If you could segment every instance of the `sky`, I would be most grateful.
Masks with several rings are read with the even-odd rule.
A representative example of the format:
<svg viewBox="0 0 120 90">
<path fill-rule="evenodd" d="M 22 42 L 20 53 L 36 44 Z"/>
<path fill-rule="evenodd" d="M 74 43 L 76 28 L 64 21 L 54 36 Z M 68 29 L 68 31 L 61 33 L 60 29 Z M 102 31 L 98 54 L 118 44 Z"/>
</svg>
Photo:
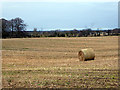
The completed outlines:
<svg viewBox="0 0 120 90">
<path fill-rule="evenodd" d="M 39 2 L 37 1 L 27 1 L 15 2 L 14 0 L 10 2 L 6 1 L 2 2 L 2 18 L 4 18 L 8 20 L 18 17 L 22 18 L 27 25 L 27 30 L 32 30 L 35 28 L 37 28 L 39 30 L 65 29 L 90 28 L 114 28 L 118 27 L 118 2 L 116 1 L 104 1 L 106 0 L 96 2 L 94 0 L 90 2 L 90 1 L 85 0 L 84 2 L 76 0 L 64 0 L 66 1 L 58 0 L 53 0 L 49 1 L 47 0 Z"/>
</svg>

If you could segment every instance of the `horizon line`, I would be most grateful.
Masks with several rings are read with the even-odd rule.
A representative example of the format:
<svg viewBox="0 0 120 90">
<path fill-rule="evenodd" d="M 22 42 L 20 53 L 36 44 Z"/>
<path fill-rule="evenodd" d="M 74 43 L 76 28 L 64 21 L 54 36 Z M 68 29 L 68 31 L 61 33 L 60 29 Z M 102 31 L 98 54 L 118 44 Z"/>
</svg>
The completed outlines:
<svg viewBox="0 0 120 90">
<path fill-rule="evenodd" d="M 75 30 L 73 29 L 80 30 L 88 29 L 95 30 L 104 30 L 115 29 L 119 27 L 109 28 L 91 28 L 87 27 L 89 28 L 65 28 L 61 29 L 63 28 L 60 28 L 56 29 L 58 28 L 52 29 L 46 29 L 42 28 L 43 29 L 41 30 L 41 28 L 38 28 L 37 27 L 37 31 L 51 31 L 59 30 L 62 31 L 67 30 L 65 31 L 70 30 Z M 34 29 L 35 28 L 31 29 L 26 29 L 26 31 L 33 31 Z"/>
</svg>

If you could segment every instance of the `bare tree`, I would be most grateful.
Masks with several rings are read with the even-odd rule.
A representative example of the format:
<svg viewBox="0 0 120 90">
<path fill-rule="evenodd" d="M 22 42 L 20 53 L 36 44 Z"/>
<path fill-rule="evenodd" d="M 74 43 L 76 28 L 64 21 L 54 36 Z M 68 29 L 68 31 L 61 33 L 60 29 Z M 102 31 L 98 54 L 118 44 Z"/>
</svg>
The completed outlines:
<svg viewBox="0 0 120 90">
<path fill-rule="evenodd" d="M 15 31 L 17 36 L 17 37 L 21 37 L 25 34 L 23 34 L 26 29 L 26 26 L 28 25 L 24 24 L 24 22 L 21 18 L 17 17 L 19 18 L 12 19 L 10 20 L 11 24 L 11 28 L 12 34 L 13 36 L 13 31 Z"/>
<path fill-rule="evenodd" d="M 33 32 L 33 36 L 36 37 L 38 35 L 37 28 L 34 28 Z"/>
<path fill-rule="evenodd" d="M 1 24 L 2 37 L 4 38 L 9 37 L 10 29 L 10 22 L 9 21 L 5 19 L 2 19 L 0 20 L 2 25 Z"/>
<path fill-rule="evenodd" d="M 11 20 L 12 26 L 14 29 L 14 30 L 19 31 L 24 31 L 25 30 L 27 25 L 23 23 L 25 22 L 20 18 L 19 17 Z"/>
</svg>

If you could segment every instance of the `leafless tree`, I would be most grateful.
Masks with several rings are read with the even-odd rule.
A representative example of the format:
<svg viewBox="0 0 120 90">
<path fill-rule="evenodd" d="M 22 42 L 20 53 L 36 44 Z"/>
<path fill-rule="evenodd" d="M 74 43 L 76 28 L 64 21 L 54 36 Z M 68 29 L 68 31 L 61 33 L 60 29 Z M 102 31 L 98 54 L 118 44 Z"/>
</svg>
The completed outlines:
<svg viewBox="0 0 120 90">
<path fill-rule="evenodd" d="M 27 26 L 21 18 L 17 17 L 18 18 L 12 19 L 10 20 L 11 26 L 12 36 L 14 31 L 18 34 L 15 34 L 19 37 L 24 34 L 22 33 L 26 30 L 26 26 Z"/>
</svg>

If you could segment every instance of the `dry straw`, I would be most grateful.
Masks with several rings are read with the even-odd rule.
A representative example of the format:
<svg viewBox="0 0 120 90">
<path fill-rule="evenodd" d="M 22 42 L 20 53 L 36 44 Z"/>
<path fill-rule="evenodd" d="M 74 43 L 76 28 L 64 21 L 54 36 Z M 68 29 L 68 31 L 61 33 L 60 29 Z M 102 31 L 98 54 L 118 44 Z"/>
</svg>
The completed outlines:
<svg viewBox="0 0 120 90">
<path fill-rule="evenodd" d="M 80 61 L 81 61 L 94 60 L 95 56 L 94 50 L 92 48 L 89 48 L 85 49 L 81 49 L 78 54 L 78 57 Z"/>
</svg>

